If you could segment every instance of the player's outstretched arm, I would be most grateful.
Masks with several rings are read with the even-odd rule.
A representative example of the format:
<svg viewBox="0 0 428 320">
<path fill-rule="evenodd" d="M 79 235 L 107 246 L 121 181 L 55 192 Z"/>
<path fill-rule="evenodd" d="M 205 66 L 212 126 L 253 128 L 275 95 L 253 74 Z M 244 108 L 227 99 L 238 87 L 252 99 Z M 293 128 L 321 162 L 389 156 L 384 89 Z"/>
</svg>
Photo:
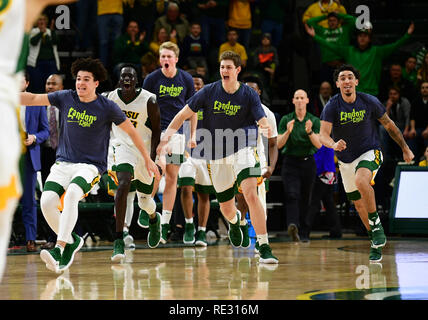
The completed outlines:
<svg viewBox="0 0 428 320">
<path fill-rule="evenodd" d="M 20 104 L 26 106 L 39 106 L 50 105 L 49 99 L 48 98 L 48 94 L 35 94 L 28 92 L 21 92 L 20 95 Z"/>
<path fill-rule="evenodd" d="M 160 123 L 160 112 L 158 104 L 155 97 L 153 97 L 149 99 L 147 103 L 148 117 L 150 121 L 151 125 L 152 134 L 151 139 L 151 155 L 150 155 L 152 160 L 155 161 L 156 157 L 156 148 L 158 145 L 160 141 L 161 130 Z"/>
<path fill-rule="evenodd" d="M 379 121 L 384 127 L 387 131 L 391 138 L 399 145 L 402 150 L 403 154 L 403 158 L 405 162 L 410 163 L 414 157 L 413 153 L 408 146 L 401 132 L 395 124 L 389 117 L 386 112 L 382 117 L 378 119 Z"/>
<path fill-rule="evenodd" d="M 188 105 L 187 105 L 179 112 L 178 112 L 169 125 L 164 134 L 157 148 L 157 154 L 161 156 L 165 154 L 166 150 L 165 149 L 166 145 L 173 134 L 177 132 L 184 122 L 186 120 L 192 117 L 192 116 L 196 113 L 192 111 Z"/>
</svg>

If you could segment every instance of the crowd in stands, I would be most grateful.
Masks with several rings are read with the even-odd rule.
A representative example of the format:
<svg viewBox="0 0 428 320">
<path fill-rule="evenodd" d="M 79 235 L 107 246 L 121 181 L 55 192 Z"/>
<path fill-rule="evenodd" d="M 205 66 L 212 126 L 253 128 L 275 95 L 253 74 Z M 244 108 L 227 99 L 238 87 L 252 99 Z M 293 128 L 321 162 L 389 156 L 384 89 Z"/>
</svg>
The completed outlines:
<svg viewBox="0 0 428 320">
<path fill-rule="evenodd" d="M 400 37 L 381 43 L 374 41 L 377 30 L 370 21 L 361 28 L 356 27 L 357 14 L 350 1 L 327 0 L 307 1 L 305 7 L 301 8 L 296 0 L 179 0 L 175 1 L 153 0 L 86 0 L 70 5 L 73 13 L 74 50 L 100 59 L 110 73 L 110 80 L 102 89 L 114 89 L 122 65 L 133 64 L 139 73 L 139 84 L 150 73 L 159 67 L 159 47 L 163 42 L 172 41 L 180 47 L 179 68 L 203 75 L 210 82 L 219 79 L 218 67 L 220 54 L 227 49 L 239 53 L 243 62 L 242 77 L 251 75 L 259 78 L 264 89 L 261 99 L 275 114 L 279 123 L 281 117 L 292 111 L 291 98 L 302 78 L 309 78 L 305 88 L 309 96 L 308 111 L 318 118 L 326 103 L 337 91 L 332 75 L 335 68 L 345 63 L 353 64 L 362 73 L 358 90 L 375 95 L 385 106 L 388 114 L 402 131 L 415 156 L 415 164 L 426 164 L 428 140 L 428 52 L 423 46 L 411 51 L 399 51 L 404 46 L 412 42 L 412 34 L 419 25 L 410 23 L 403 29 Z M 55 28 L 55 8 L 48 8 L 39 19 L 29 35 L 27 64 L 30 81 L 28 92 L 45 92 L 45 83 L 51 74 L 62 74 L 64 79 L 69 77 L 70 71 L 58 54 L 62 39 Z M 379 128 L 385 158 L 397 162 L 403 157 L 391 138 Z M 296 71 L 298 63 L 291 58 L 296 54 L 304 59 L 310 67 Z M 375 10 L 370 19 L 376 19 Z M 366 0 L 369 6 L 374 3 Z"/>
</svg>

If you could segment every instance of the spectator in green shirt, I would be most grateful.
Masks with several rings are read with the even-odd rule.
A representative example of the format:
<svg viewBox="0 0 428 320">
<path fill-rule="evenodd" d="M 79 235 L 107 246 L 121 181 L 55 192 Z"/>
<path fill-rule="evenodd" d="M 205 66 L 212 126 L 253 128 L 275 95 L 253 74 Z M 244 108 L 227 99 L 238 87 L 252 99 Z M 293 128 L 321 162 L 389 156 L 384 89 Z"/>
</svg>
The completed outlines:
<svg viewBox="0 0 428 320">
<path fill-rule="evenodd" d="M 316 35 L 314 28 L 307 25 L 304 26 L 309 35 L 313 37 L 315 41 L 327 47 L 342 57 L 346 63 L 351 64 L 360 71 L 361 75 L 360 81 L 358 87 L 358 91 L 377 96 L 379 91 L 379 85 L 382 69 L 383 60 L 393 53 L 409 39 L 415 28 L 413 21 L 409 27 L 406 34 L 395 42 L 393 43 L 379 46 L 371 44 L 372 28 L 363 28 L 358 30 L 356 46 L 335 44 L 327 41 L 318 35 Z"/>
<path fill-rule="evenodd" d="M 351 41 L 352 35 L 355 30 L 355 26 L 356 18 L 350 15 L 333 12 L 330 12 L 328 15 L 324 15 L 311 18 L 306 21 L 309 26 L 314 28 L 315 34 L 322 38 L 326 41 L 338 45 L 349 45 Z M 320 82 L 327 81 L 333 85 L 333 74 L 335 69 L 340 65 L 344 64 L 343 57 L 334 51 L 322 44 L 320 44 L 321 58 L 321 77 Z M 328 29 L 322 26 L 318 23 L 327 19 L 328 25 Z M 341 25 L 339 20 L 343 20 Z"/>
<path fill-rule="evenodd" d="M 294 93 L 293 100 L 295 107 L 295 111 L 284 116 L 279 123 L 277 144 L 279 149 L 282 149 L 283 159 L 281 173 L 284 186 L 288 233 L 293 242 L 305 241 L 309 241 L 309 226 L 306 220 L 312 191 L 316 176 L 316 164 L 313 156 L 321 146 L 319 139 L 320 119 L 316 117 L 307 111 L 307 105 L 309 101 L 307 94 L 304 90 L 298 90 Z"/>
<path fill-rule="evenodd" d="M 405 80 L 406 79 L 412 83 L 416 88 L 417 82 L 417 76 L 416 65 L 417 61 L 416 57 L 412 55 L 407 58 L 403 67 L 402 68 L 402 76 Z"/>
<path fill-rule="evenodd" d="M 126 64 L 130 64 L 134 65 L 136 70 L 139 70 L 141 67 L 141 59 L 144 54 L 149 51 L 149 47 L 147 41 L 145 41 L 146 31 L 140 32 L 138 23 L 134 20 L 130 20 L 127 26 L 126 32 L 120 36 L 115 40 L 113 56 L 114 66 L 114 73 L 117 79 L 119 78 L 119 74 L 122 67 Z"/>
</svg>

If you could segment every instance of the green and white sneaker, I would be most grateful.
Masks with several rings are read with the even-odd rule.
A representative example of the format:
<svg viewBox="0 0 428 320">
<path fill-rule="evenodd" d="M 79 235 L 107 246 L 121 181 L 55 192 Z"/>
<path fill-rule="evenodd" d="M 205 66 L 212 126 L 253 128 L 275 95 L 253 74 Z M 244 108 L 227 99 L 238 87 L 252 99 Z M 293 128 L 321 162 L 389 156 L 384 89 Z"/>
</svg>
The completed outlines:
<svg viewBox="0 0 428 320">
<path fill-rule="evenodd" d="M 78 235 L 74 232 L 72 232 L 72 236 L 74 240 L 75 241 L 71 244 L 67 243 L 65 247 L 62 255 L 61 258 L 60 266 L 59 267 L 60 271 L 63 271 L 68 269 L 72 263 L 74 259 L 75 254 L 80 250 L 84 243 L 84 240 Z"/>
<path fill-rule="evenodd" d="M 196 239 L 195 245 L 198 246 L 206 247 L 207 246 L 206 233 L 206 232 L 202 230 L 198 230 L 195 237 Z"/>
<path fill-rule="evenodd" d="M 50 270 L 54 272 L 58 272 L 61 259 L 61 252 L 60 248 L 56 247 L 52 248 L 54 249 L 48 250 L 41 250 L 40 255 L 40 256 L 42 260 L 46 265 L 46 267 Z"/>
<path fill-rule="evenodd" d="M 185 223 L 185 228 L 183 236 L 183 243 L 186 244 L 193 244 L 195 241 L 195 227 L 193 223 Z"/>
<path fill-rule="evenodd" d="M 140 210 L 139 213 L 138 221 L 137 222 L 139 226 L 146 229 L 149 228 L 149 218 L 150 220 L 148 213 L 144 210 Z"/>
<path fill-rule="evenodd" d="M 260 254 L 259 250 L 260 248 L 258 241 L 256 241 L 254 250 L 255 254 Z"/>
<path fill-rule="evenodd" d="M 124 243 L 126 248 L 134 249 L 135 247 L 134 239 L 133 238 L 129 233 L 128 231 L 124 231 L 123 233 L 123 237 Z"/>
<path fill-rule="evenodd" d="M 371 247 L 373 248 L 377 248 L 385 246 L 386 242 L 386 237 L 384 233 L 384 230 L 380 222 L 373 226 L 371 224 Z M 370 223 L 371 223 L 370 219 L 369 222 Z"/>
<path fill-rule="evenodd" d="M 237 223 L 233 224 L 229 222 L 229 227 L 228 234 L 230 242 L 231 243 L 233 247 L 240 247 L 242 243 L 243 237 L 243 235 L 240 226 L 240 222 L 241 214 L 238 210 L 236 214 L 237 218 Z"/>
<path fill-rule="evenodd" d="M 114 241 L 113 248 L 113 253 L 111 257 L 111 261 L 116 262 L 120 262 L 121 260 L 125 258 L 125 253 L 124 251 L 125 243 L 123 239 L 117 239 Z"/>
<path fill-rule="evenodd" d="M 270 244 L 264 244 L 259 247 L 260 258 L 259 259 L 259 263 L 273 264 L 277 264 L 278 263 L 278 259 L 272 254 L 272 251 L 269 245 Z"/>
<path fill-rule="evenodd" d="M 376 263 L 381 261 L 382 259 L 382 248 L 375 248 L 371 247 L 370 249 L 369 258 L 370 263 Z"/>
<path fill-rule="evenodd" d="M 170 224 L 168 223 L 166 224 L 161 224 L 161 238 L 160 240 L 162 244 L 165 244 L 168 240 L 168 236 L 170 229 Z"/>
<path fill-rule="evenodd" d="M 149 223 L 149 232 L 147 238 L 147 243 L 150 248 L 156 248 L 159 244 L 161 240 L 161 227 L 160 220 L 161 222 L 161 217 L 159 213 L 156 213 L 156 219 L 157 219 L 155 223 Z"/>
<path fill-rule="evenodd" d="M 249 227 L 248 222 L 244 225 L 240 225 L 240 227 L 243 237 L 241 245 L 241 247 L 246 248 L 248 248 L 251 244 L 250 238 L 249 235 Z"/>
</svg>

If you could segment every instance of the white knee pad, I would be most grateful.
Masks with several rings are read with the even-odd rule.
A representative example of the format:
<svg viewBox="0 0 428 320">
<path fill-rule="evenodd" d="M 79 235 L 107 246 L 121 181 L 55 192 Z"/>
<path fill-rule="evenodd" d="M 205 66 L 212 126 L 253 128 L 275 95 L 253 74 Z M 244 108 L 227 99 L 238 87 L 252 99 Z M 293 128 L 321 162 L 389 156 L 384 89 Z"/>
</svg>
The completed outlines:
<svg viewBox="0 0 428 320">
<path fill-rule="evenodd" d="M 141 209 L 145 211 L 149 214 L 151 214 L 155 212 L 156 210 L 156 204 L 153 198 L 149 195 L 142 194 L 138 194 L 138 204 L 140 208 Z"/>
</svg>

